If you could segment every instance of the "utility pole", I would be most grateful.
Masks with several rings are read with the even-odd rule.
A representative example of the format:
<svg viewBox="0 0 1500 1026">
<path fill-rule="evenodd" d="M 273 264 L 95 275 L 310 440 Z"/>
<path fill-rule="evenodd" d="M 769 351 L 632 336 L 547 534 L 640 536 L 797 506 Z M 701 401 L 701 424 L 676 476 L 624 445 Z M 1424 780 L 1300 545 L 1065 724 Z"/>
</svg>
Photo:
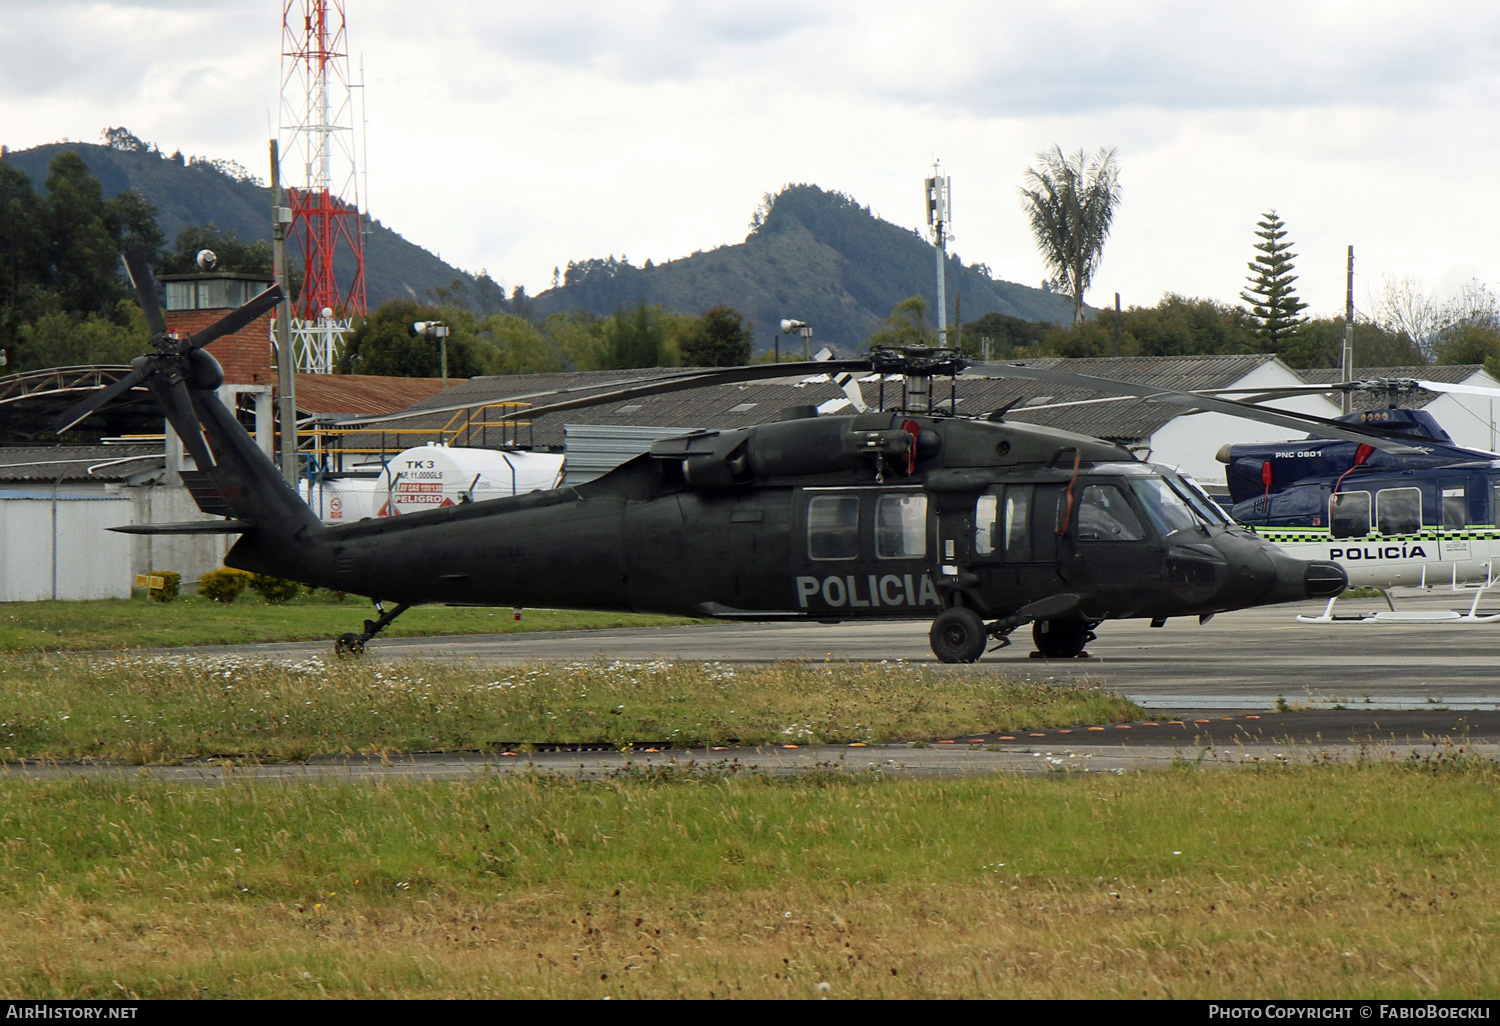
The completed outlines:
<svg viewBox="0 0 1500 1026">
<path fill-rule="evenodd" d="M 279 387 L 280 459 L 283 476 L 293 488 L 297 487 L 299 477 L 294 375 L 294 358 L 291 350 L 290 331 L 290 292 L 286 260 L 286 233 L 292 218 L 292 211 L 285 205 L 279 170 L 280 163 L 278 140 L 269 141 L 272 201 L 273 241 L 273 274 L 283 293 L 282 301 L 276 306 L 275 331 Z"/>
<path fill-rule="evenodd" d="M 1353 334 L 1354 312 L 1354 248 L 1351 244 L 1348 248 L 1347 270 L 1346 323 L 1341 364 L 1343 381 L 1350 383 L 1353 379 Z M 1345 388 L 1342 399 L 1342 412 L 1346 415 L 1352 413 L 1352 390 Z"/>
<path fill-rule="evenodd" d="M 1113 330 L 1114 357 L 1120 357 L 1122 352 L 1121 333 L 1121 305 L 1120 294 L 1116 291 L 1115 298 Z"/>
</svg>

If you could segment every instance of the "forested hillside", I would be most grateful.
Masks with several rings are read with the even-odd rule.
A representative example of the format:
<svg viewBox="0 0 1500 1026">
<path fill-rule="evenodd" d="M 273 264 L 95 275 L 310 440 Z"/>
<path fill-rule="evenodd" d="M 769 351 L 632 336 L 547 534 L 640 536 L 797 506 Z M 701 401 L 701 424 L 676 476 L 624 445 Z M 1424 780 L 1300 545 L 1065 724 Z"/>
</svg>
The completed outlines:
<svg viewBox="0 0 1500 1026">
<path fill-rule="evenodd" d="M 129 136 L 119 147 L 70 142 L 50 144 L 4 154 L 4 161 L 25 173 L 39 190 L 47 179 L 49 163 L 59 151 L 75 150 L 101 185 L 105 200 L 127 191 L 138 192 L 156 209 L 156 219 L 168 244 L 186 227 L 212 224 L 222 231 L 233 231 L 243 241 L 270 240 L 270 193 L 258 179 L 231 162 L 184 157 L 180 152 L 168 155 Z M 425 298 L 429 289 L 449 287 L 458 278 L 473 292 L 477 291 L 473 278 L 374 220 L 366 246 L 366 289 L 371 308 L 388 299 Z M 348 281 L 353 269 L 351 265 L 337 268 L 341 281 Z"/>
<path fill-rule="evenodd" d="M 768 350 L 781 318 L 801 319 L 813 326 L 815 340 L 851 351 L 863 345 L 901 301 L 918 294 L 936 309 L 935 259 L 932 247 L 918 234 L 878 218 L 847 196 L 810 185 L 795 185 L 768 199 L 756 213 L 747 240 L 656 265 L 635 266 L 616 257 L 570 262 L 560 285 L 535 297 L 535 309 L 542 314 L 584 309 L 602 316 L 642 302 L 671 311 L 698 311 L 714 303 L 726 303 L 754 321 L 757 350 Z M 946 268 L 949 316 L 953 320 L 955 294 L 961 294 L 965 322 L 991 312 L 1032 321 L 1070 322 L 1072 305 L 1064 296 L 992 278 L 984 265 L 967 266 L 951 255 Z"/>
</svg>

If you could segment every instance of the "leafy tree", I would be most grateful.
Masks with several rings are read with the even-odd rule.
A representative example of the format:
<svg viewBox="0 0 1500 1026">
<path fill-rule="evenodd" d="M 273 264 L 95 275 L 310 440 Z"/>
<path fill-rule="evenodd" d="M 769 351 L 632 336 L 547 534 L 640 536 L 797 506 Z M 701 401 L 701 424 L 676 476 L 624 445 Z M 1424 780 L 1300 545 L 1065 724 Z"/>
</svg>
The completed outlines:
<svg viewBox="0 0 1500 1026">
<path fill-rule="evenodd" d="M 94 364 L 125 364 L 148 348 L 149 331 L 137 304 L 133 300 L 121 299 L 116 320 L 97 313 L 54 311 L 41 314 L 34 322 L 20 326 L 18 333 L 20 348 L 19 369 L 46 366 L 78 366 Z"/>
<path fill-rule="evenodd" d="M 5 162 L 0 160 L 0 348 L 14 349 L 19 328 L 35 316 L 42 304 L 42 285 L 48 269 L 46 212 L 43 200 L 35 193 L 27 175 Z"/>
<path fill-rule="evenodd" d="M 7 351 L 7 373 L 47 366 L 124 362 L 141 352 L 147 343 L 145 324 L 125 288 L 118 252 L 129 245 L 155 251 L 162 239 L 153 208 L 137 193 L 124 191 L 108 202 L 102 198 L 102 188 L 75 151 L 59 151 L 50 162 L 45 194 L 35 193 L 26 174 L 0 161 L 0 347 Z"/>
<path fill-rule="evenodd" d="M 1493 376 L 1500 377 L 1500 331 L 1493 326 L 1480 324 L 1460 324 L 1446 332 L 1436 347 L 1437 363 L 1444 365 L 1481 364 Z"/>
<path fill-rule="evenodd" d="M 1021 189 L 1034 237 L 1059 290 L 1073 298 L 1074 325 L 1084 322 L 1083 299 L 1098 266 L 1120 196 L 1119 175 L 1115 149 L 1100 149 L 1090 160 L 1081 148 L 1076 155 L 1065 155 L 1059 146 L 1037 155 L 1041 168 L 1027 168 L 1026 186 Z"/>
<path fill-rule="evenodd" d="M 684 333 L 679 338 L 681 361 L 685 366 L 716 367 L 740 366 L 748 363 L 753 347 L 753 325 L 747 325 L 739 312 L 724 304 L 718 304 L 687 325 Z"/>
<path fill-rule="evenodd" d="M 162 259 L 161 271 L 171 274 L 189 274 L 200 270 L 196 262 L 197 254 L 204 249 L 212 251 L 218 260 L 214 271 L 271 276 L 273 269 L 273 256 L 270 244 L 264 240 L 243 241 L 234 230 L 221 231 L 213 224 L 188 226 L 178 233 L 173 250 Z M 295 277 L 300 279 L 302 271 L 298 268 L 292 268 Z M 298 281 L 293 283 L 293 292 L 301 285 Z"/>
<path fill-rule="evenodd" d="M 471 327 L 450 316 L 453 312 L 419 304 L 413 300 L 392 300 L 382 304 L 357 326 L 347 340 L 339 362 L 339 372 L 344 373 L 438 378 L 441 373 L 441 343 L 439 339 L 417 336 L 411 327 L 415 321 L 445 320 L 449 324 L 451 333 L 446 342 L 448 377 L 467 378 L 483 373 Z"/>
<path fill-rule="evenodd" d="M 121 251 L 139 249 L 154 255 L 161 247 L 164 237 L 156 219 L 156 210 L 141 194 L 131 191 L 122 191 L 105 204 L 104 223 Z"/>
<path fill-rule="evenodd" d="M 962 326 L 961 348 L 968 355 L 982 359 L 988 350 L 990 359 L 1006 359 L 1018 353 L 1032 351 L 1043 342 L 1049 330 L 1054 327 L 1050 322 L 1030 321 L 997 312 L 992 312 Z"/>
<path fill-rule="evenodd" d="M 872 334 L 866 343 L 866 347 L 872 349 L 879 347 L 902 347 L 918 345 L 933 346 L 937 345 L 937 332 L 926 327 L 927 300 L 920 296 L 912 296 L 898 303 L 881 327 Z"/>
<path fill-rule="evenodd" d="M 75 151 L 60 152 L 50 163 L 46 188 L 48 196 L 46 221 L 47 249 L 51 271 L 49 285 L 58 295 L 64 309 L 81 312 L 100 312 L 113 309 L 114 302 L 123 295 L 119 270 L 119 238 L 112 233 L 99 183 Z"/>
<path fill-rule="evenodd" d="M 124 127 L 112 127 L 103 130 L 102 135 L 107 146 L 113 149 L 126 152 L 151 152 L 155 147 L 143 141 L 128 129 Z"/>
<path fill-rule="evenodd" d="M 1345 331 L 1345 318 L 1341 317 L 1310 318 L 1299 329 L 1292 343 L 1280 354 L 1283 360 L 1294 368 L 1337 367 L 1341 365 Z M 1357 320 L 1354 329 L 1354 359 L 1356 367 L 1415 366 L 1428 361 L 1408 337 L 1377 323 Z"/>
<path fill-rule="evenodd" d="M 1298 329 L 1307 319 L 1300 314 L 1308 306 L 1298 298 L 1293 287 L 1297 277 L 1293 274 L 1295 253 L 1291 253 L 1291 243 L 1285 241 L 1285 225 L 1272 209 L 1258 223 L 1255 235 L 1262 240 L 1254 246 L 1259 255 L 1247 266 L 1254 273 L 1248 278 L 1249 286 L 1239 297 L 1250 305 L 1256 332 L 1266 351 L 1280 353 L 1290 345 Z"/>
<path fill-rule="evenodd" d="M 479 354 L 485 373 L 499 375 L 554 372 L 564 370 L 565 364 L 561 348 L 555 339 L 539 331 L 526 320 L 503 313 L 495 313 L 476 326 L 476 337 L 480 343 Z"/>
<path fill-rule="evenodd" d="M 649 307 L 642 301 L 630 313 L 620 308 L 605 324 L 602 329 L 604 369 L 646 368 L 662 366 L 665 347 L 665 340 L 660 307 Z"/>
<path fill-rule="evenodd" d="M 593 313 L 583 310 L 576 310 L 570 313 L 556 313 L 549 316 L 543 329 L 558 347 L 567 365 L 580 370 L 606 369 L 606 346 L 603 336 L 603 320 Z"/>
</svg>

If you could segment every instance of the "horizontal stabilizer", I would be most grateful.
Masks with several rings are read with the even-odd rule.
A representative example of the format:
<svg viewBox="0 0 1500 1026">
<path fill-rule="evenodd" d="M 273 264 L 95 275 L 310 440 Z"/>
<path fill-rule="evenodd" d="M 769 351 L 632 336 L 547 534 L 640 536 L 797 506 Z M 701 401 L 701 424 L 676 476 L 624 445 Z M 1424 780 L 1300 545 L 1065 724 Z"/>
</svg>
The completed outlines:
<svg viewBox="0 0 1500 1026">
<path fill-rule="evenodd" d="M 108 528 L 108 530 L 119 533 L 138 535 L 180 535 L 203 534 L 241 534 L 251 529 L 254 525 L 252 521 L 237 519 L 197 521 L 157 524 L 129 525 Z"/>
</svg>

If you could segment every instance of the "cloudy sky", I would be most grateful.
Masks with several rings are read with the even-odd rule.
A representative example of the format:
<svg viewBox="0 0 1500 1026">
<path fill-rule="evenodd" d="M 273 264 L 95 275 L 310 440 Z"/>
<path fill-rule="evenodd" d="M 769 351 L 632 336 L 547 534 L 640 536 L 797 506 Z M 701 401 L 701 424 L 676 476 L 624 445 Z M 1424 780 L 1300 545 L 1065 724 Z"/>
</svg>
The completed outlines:
<svg viewBox="0 0 1500 1026">
<path fill-rule="evenodd" d="M 387 224 L 457 265 L 539 292 L 566 260 L 625 253 L 637 265 L 741 240 L 761 194 L 798 181 L 843 191 L 901 226 L 922 226 L 921 181 L 937 158 L 953 179 L 955 251 L 1007 279 L 1034 285 L 1045 276 L 1017 197 L 1025 170 L 1040 149 L 1117 147 L 1124 197 L 1089 301 L 1152 305 L 1166 291 L 1237 302 L 1260 213 L 1275 207 L 1296 245 L 1300 293 L 1319 314 L 1342 311 L 1346 246 L 1356 246 L 1359 307 L 1387 276 L 1414 276 L 1442 294 L 1472 278 L 1500 282 L 1500 149 L 1495 118 L 1500 92 L 1500 5 L 1480 2 L 1083 0 L 893 3 L 876 0 L 443 0 L 347 0 L 348 42 L 356 70 L 362 54 L 367 100 L 368 208 Z M 65 138 L 97 143 L 104 126 L 123 125 L 166 150 L 234 159 L 265 178 L 266 145 L 280 108 L 281 0 L 0 0 L 0 141 L 16 149 Z"/>
</svg>

